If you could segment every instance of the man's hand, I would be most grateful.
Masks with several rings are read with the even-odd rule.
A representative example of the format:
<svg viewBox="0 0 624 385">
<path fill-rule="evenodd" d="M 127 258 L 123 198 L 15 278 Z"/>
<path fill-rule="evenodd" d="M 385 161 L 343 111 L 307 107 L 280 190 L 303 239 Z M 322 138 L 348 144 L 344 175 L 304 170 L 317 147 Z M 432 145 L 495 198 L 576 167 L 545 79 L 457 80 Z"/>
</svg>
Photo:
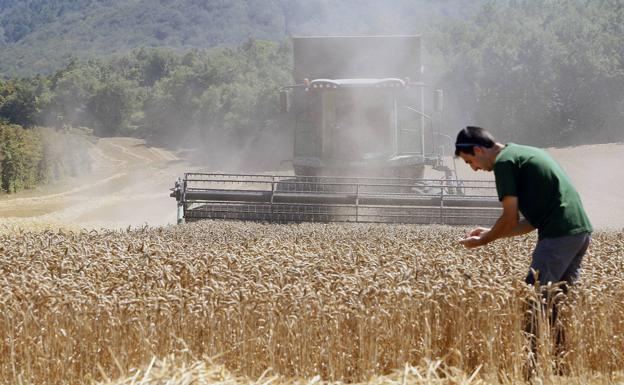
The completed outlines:
<svg viewBox="0 0 624 385">
<path fill-rule="evenodd" d="M 468 237 L 460 240 L 459 242 L 467 248 L 473 248 L 478 247 L 483 245 L 484 243 L 481 237 L 482 236 L 476 235 L 472 236 L 472 235 Z"/>
<path fill-rule="evenodd" d="M 491 229 L 484 227 L 477 227 L 469 232 L 468 237 L 460 240 L 459 242 L 467 248 L 473 248 L 481 246 L 485 244 L 484 240 L 482 238 L 483 235 L 487 233 Z"/>
<path fill-rule="evenodd" d="M 463 245 L 468 248 L 472 248 L 485 245 L 497 239 L 514 235 L 521 229 L 525 232 L 531 231 L 523 225 L 518 222 L 518 200 L 516 196 L 504 196 L 502 200 L 503 212 L 491 229 L 480 227 L 475 228 L 470 232 L 468 237 L 459 241 Z"/>
<path fill-rule="evenodd" d="M 470 231 L 469 236 L 479 236 L 484 232 L 486 232 L 490 230 L 490 228 L 482 227 L 478 227 Z"/>
</svg>

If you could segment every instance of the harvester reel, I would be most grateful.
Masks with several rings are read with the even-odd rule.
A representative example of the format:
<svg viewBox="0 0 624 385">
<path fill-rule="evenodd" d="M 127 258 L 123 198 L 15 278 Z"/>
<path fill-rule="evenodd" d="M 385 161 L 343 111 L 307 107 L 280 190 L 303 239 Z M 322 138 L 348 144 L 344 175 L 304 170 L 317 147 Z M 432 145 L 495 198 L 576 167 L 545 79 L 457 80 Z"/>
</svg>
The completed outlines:
<svg viewBox="0 0 624 385">
<path fill-rule="evenodd" d="M 456 186 L 441 180 L 423 180 L 380 178 L 299 177 L 287 176 L 189 173 L 177 185 L 173 194 L 178 201 L 178 207 L 183 210 L 183 216 L 186 221 L 205 219 L 221 219 L 278 222 L 359 222 L 468 224 L 491 223 L 499 216 L 500 206 L 492 183 L 479 181 L 467 187 L 472 194 L 449 194 L 457 191 Z"/>
</svg>

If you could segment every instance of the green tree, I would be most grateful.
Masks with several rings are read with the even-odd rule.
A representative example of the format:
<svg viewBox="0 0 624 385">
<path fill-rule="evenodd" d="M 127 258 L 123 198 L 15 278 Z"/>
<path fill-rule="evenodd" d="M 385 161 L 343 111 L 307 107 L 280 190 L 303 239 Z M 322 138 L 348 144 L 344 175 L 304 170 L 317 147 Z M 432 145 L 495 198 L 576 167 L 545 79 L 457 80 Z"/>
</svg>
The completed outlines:
<svg viewBox="0 0 624 385">
<path fill-rule="evenodd" d="M 119 76 L 114 75 L 101 82 L 92 90 L 92 94 L 85 106 L 85 111 L 88 115 L 96 136 L 102 137 L 109 136 L 114 136 L 128 133 L 130 119 L 135 107 L 135 94 L 136 84 L 128 80 L 120 78 Z"/>
<path fill-rule="evenodd" d="M 474 20 L 449 25 L 435 44 L 449 66 L 441 83 L 451 96 L 450 101 L 458 112 L 451 120 L 454 127 L 466 124 L 466 120 L 492 128 L 505 140 L 515 140 L 541 145 L 565 145 L 584 142 L 610 141 L 623 139 L 618 121 L 624 118 L 624 111 L 620 107 L 624 98 L 624 68 L 622 58 L 622 39 L 617 37 L 622 28 L 617 22 L 622 12 L 622 5 L 610 0 L 593 2 L 554 0 L 547 1 L 524 0 L 520 1 L 489 2 Z"/>
<path fill-rule="evenodd" d="M 58 72 L 51 77 L 51 84 L 50 88 L 52 95 L 46 112 L 48 116 L 53 116 L 57 119 L 60 126 L 65 124 L 75 126 L 89 126 L 91 122 L 86 111 L 86 103 L 92 98 L 96 91 L 100 86 L 100 79 L 102 75 L 102 70 L 98 64 L 94 62 L 83 64 L 74 59 L 65 69 Z"/>
<path fill-rule="evenodd" d="M 28 80 L 13 80 L 11 86 L 4 88 L 10 90 L 8 94 L 1 100 L 0 111 L 0 116 L 6 121 L 12 124 L 17 124 L 22 126 L 31 127 L 35 125 L 38 111 L 36 90 Z"/>
<path fill-rule="evenodd" d="M 42 145 L 40 136 L 34 130 L 27 130 L 15 125 L 0 125 L 0 159 L 1 164 L 0 187 L 1 190 L 9 193 L 16 192 L 22 189 L 32 188 L 40 182 L 38 170 L 40 162 L 43 156 Z"/>
</svg>

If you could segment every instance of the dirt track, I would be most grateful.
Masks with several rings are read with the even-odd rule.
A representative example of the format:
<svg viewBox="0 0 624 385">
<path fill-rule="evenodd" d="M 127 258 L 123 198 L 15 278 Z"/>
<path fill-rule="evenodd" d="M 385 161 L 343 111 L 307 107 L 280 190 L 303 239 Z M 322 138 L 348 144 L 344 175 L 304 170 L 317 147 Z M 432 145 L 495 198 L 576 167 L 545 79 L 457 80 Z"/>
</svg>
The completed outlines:
<svg viewBox="0 0 624 385">
<path fill-rule="evenodd" d="M 99 140 L 92 150 L 94 168 L 91 175 L 56 185 L 17 194 L 0 196 L 0 226 L 10 227 L 47 228 L 69 227 L 90 229 L 135 227 L 144 225 L 157 226 L 175 223 L 176 207 L 174 199 L 169 197 L 169 190 L 177 177 L 190 170 L 188 166 L 169 151 L 146 146 L 142 140 L 127 138 L 109 138 Z M 578 188 L 591 220 L 597 229 L 624 229 L 624 144 L 603 144 L 548 150 L 562 165 Z M 474 173 L 459 159 L 457 165 L 459 177 L 470 179 L 492 179 L 492 174 Z"/>
<path fill-rule="evenodd" d="M 17 194 L 0 196 L 0 216 L 3 225 L 32 228 L 79 227 L 90 229 L 135 227 L 144 225 L 157 226 L 175 222 L 176 208 L 175 201 L 169 197 L 169 190 L 177 177 L 189 168 L 169 151 L 146 146 L 142 140 L 127 138 L 107 138 L 100 140 L 91 150 L 93 162 L 93 172 L 88 176 L 72 179 L 64 183 Z"/>
</svg>

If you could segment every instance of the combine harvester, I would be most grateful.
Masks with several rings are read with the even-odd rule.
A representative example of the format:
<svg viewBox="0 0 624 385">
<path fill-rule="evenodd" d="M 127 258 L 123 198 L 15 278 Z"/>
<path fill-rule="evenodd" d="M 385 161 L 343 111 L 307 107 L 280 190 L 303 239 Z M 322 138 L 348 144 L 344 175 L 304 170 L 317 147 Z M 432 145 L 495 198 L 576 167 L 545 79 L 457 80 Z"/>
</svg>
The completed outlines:
<svg viewBox="0 0 624 385">
<path fill-rule="evenodd" d="M 442 91 L 438 90 L 433 94 L 434 108 L 429 114 L 425 109 L 425 85 L 421 80 L 421 41 L 419 36 L 370 36 L 366 37 L 305 37 L 293 38 L 295 85 L 285 87 L 280 94 L 281 107 L 294 131 L 293 175 L 268 175 L 187 173 L 176 182 L 171 194 L 178 201 L 178 223 L 207 219 L 222 219 L 279 222 L 364 222 L 438 224 L 492 224 L 501 212 L 493 181 L 458 180 L 456 172 L 443 164 L 443 140 L 451 144 L 453 139 L 439 133 L 443 100 Z M 423 179 L 427 166 L 443 176 L 438 179 Z"/>
</svg>

